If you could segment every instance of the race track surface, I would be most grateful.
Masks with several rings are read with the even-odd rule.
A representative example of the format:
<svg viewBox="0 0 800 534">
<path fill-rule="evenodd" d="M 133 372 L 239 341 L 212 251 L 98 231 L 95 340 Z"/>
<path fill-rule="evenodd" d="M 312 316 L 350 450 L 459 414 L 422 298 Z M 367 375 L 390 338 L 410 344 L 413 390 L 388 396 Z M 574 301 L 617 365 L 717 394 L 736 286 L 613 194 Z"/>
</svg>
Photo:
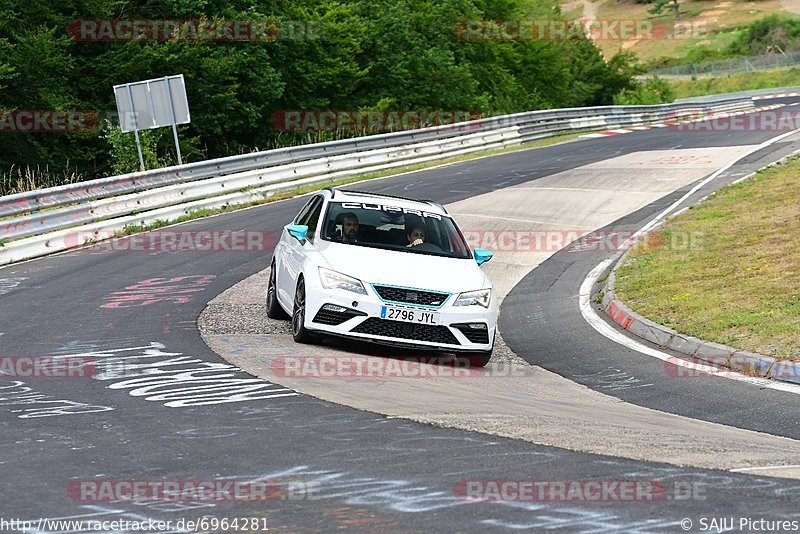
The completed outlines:
<svg viewBox="0 0 800 534">
<path fill-rule="evenodd" d="M 194 323 L 209 301 L 231 286 L 268 267 L 270 252 L 106 252 L 101 245 L 0 269 L 0 338 L 2 357 L 70 355 L 101 362 L 93 378 L 0 378 L 0 463 L 3 518 L 30 519 L 48 518 L 193 520 L 203 517 L 260 517 L 270 529 L 314 532 L 342 528 L 399 532 L 424 529 L 474 531 L 522 529 L 595 532 L 679 532 L 682 519 L 713 515 L 797 519 L 800 482 L 571 451 L 502 437 L 396 419 L 313 398 L 279 384 L 261 381 L 226 362 L 205 345 Z M 510 348 L 527 362 L 630 404 L 695 419 L 797 440 L 798 396 L 725 380 L 677 379 L 666 373 L 662 362 L 620 347 L 595 332 L 582 318 L 577 305 L 577 292 L 587 273 L 613 252 L 585 254 L 556 252 L 510 288 L 501 308 L 500 328 Z M 776 135 L 774 131 L 679 131 L 663 128 L 600 139 L 588 139 L 481 159 L 371 182 L 369 190 L 427 198 L 451 204 L 581 167 L 645 151 L 754 146 Z M 74 491 L 77 483 L 110 480 L 290 481 L 314 489 L 313 498 L 291 500 L 282 494 L 266 500 L 223 500 L 184 502 L 108 500 Z M 567 502 L 562 500 L 489 502 L 469 501 L 460 491 L 466 481 L 509 480 L 581 481 L 589 479 L 654 481 L 667 492 L 655 501 Z M 276 235 L 306 200 L 298 198 L 179 225 L 178 231 L 250 231 Z M 795 149 L 791 137 L 743 160 L 697 197 Z M 615 231 L 636 229 L 691 187 L 686 185 L 606 226 Z M 54 532 L 57 528 L 38 522 L 29 532 Z M 58 531 L 88 532 L 75 526 Z"/>
</svg>

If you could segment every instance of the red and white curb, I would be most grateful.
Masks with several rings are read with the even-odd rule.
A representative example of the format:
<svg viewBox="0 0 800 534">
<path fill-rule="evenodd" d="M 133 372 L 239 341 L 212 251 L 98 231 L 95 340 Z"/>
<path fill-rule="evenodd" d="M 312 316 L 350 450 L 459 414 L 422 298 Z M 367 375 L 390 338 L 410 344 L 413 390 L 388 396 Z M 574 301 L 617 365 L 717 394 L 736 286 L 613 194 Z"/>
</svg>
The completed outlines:
<svg viewBox="0 0 800 534">
<path fill-rule="evenodd" d="M 790 93 L 782 93 L 778 94 L 766 95 L 756 96 L 752 97 L 752 100 L 759 100 L 777 98 L 782 98 L 789 97 L 800 96 L 800 93 L 796 92 Z"/>
<path fill-rule="evenodd" d="M 774 104 L 772 105 L 759 107 L 747 110 L 732 112 L 723 112 L 695 117 L 690 119 L 645 125 L 627 128 L 621 128 L 582 135 L 580 138 L 598 138 L 605 137 L 637 131 L 648 130 L 654 128 L 663 128 L 676 125 L 687 124 L 718 119 L 767 111 L 786 106 L 788 104 Z"/>
</svg>

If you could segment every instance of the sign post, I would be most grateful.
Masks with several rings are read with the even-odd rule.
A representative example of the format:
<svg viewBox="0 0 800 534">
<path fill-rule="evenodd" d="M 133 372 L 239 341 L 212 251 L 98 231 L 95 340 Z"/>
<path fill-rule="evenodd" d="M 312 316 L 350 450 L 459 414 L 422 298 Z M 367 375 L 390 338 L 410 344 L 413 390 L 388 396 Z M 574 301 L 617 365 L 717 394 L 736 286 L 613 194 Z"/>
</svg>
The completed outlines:
<svg viewBox="0 0 800 534">
<path fill-rule="evenodd" d="M 138 130 L 138 126 L 136 122 L 136 118 L 134 113 L 132 116 L 133 120 L 133 129 L 135 136 L 135 140 L 136 142 L 138 155 L 140 163 L 140 171 L 144 171 L 145 167 Z M 130 86 L 126 86 L 129 104 L 131 109 L 133 109 L 133 103 L 131 91 Z"/>
<path fill-rule="evenodd" d="M 179 165 L 182 164 L 182 160 L 178 138 L 177 131 L 175 112 L 173 104 L 173 100 L 172 91 L 169 82 L 168 77 L 164 78 L 168 93 L 168 98 L 167 98 L 169 110 L 171 116 L 172 122 L 172 127 L 176 150 L 178 162 Z"/>
<path fill-rule="evenodd" d="M 114 90 L 122 133 L 134 131 L 141 170 L 145 170 L 144 161 L 138 131 L 168 126 L 172 127 L 178 163 L 182 165 L 182 159 L 176 125 L 190 123 L 190 117 L 183 74 L 125 84 L 115 85 Z"/>
</svg>

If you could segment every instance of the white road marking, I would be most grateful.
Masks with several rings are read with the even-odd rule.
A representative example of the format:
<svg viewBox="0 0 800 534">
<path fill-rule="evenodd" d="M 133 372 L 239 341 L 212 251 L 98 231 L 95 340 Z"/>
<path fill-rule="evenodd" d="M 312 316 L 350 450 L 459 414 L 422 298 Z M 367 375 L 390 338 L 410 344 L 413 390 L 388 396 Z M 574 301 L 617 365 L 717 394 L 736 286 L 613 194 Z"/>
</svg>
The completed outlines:
<svg viewBox="0 0 800 534">
<path fill-rule="evenodd" d="M 649 347 L 627 336 L 604 321 L 592 308 L 590 301 L 591 286 L 603 271 L 613 262 L 615 258 L 610 258 L 602 262 L 594 268 L 584 280 L 580 288 L 579 301 L 580 310 L 584 318 L 596 331 L 615 342 L 636 351 L 682 367 L 688 367 L 701 372 L 708 372 L 720 377 L 749 383 L 760 387 L 792 393 L 800 394 L 800 386 L 772 380 L 747 376 L 728 370 L 722 371 L 716 367 L 710 365 L 706 367 L 693 362 L 686 361 Z M 793 130 L 770 139 L 750 149 L 727 164 L 699 183 L 688 192 L 660 213 L 630 238 L 630 243 L 635 243 L 641 235 L 645 233 L 655 226 L 674 209 L 698 190 L 744 158 L 799 131 Z"/>
<path fill-rule="evenodd" d="M 756 467 L 740 468 L 732 469 L 729 471 L 734 472 L 759 471 L 767 470 L 784 469 L 789 469 L 800 468 L 800 464 L 793 465 L 788 465 L 766 466 Z"/>
<path fill-rule="evenodd" d="M 658 224 L 664 217 L 697 191 L 737 163 L 737 162 L 762 149 L 800 131 L 800 129 L 784 133 L 753 147 L 710 175 L 709 177 L 702 181 L 664 210 L 631 237 L 631 241 L 634 242 L 642 235 Z"/>
<path fill-rule="evenodd" d="M 746 180 L 755 174 L 756 173 L 750 173 L 745 175 L 731 183 L 731 185 L 735 185 L 740 183 Z M 788 157 L 794 156 L 800 153 L 800 149 L 793 151 Z"/>
<path fill-rule="evenodd" d="M 593 269 L 585 279 L 580 288 L 579 301 L 580 310 L 585 320 L 599 333 L 617 343 L 636 351 L 659 359 L 674 365 L 690 369 L 694 372 L 702 373 L 744 382 L 761 387 L 798 394 L 800 394 L 800 386 L 761 378 L 751 377 L 726 369 L 721 369 L 716 366 L 700 364 L 696 362 L 687 361 L 647 346 L 627 336 L 604 321 L 593 309 L 591 303 L 591 288 L 594 282 L 605 269 L 613 262 L 613 257 L 602 262 Z"/>
</svg>

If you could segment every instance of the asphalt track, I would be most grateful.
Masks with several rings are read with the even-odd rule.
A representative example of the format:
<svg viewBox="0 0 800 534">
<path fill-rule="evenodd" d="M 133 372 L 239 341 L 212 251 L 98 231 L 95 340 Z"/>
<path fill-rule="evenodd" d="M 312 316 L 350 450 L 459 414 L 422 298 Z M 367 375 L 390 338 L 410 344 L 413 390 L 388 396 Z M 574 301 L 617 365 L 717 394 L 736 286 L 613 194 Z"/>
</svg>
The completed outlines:
<svg viewBox="0 0 800 534">
<path fill-rule="evenodd" d="M 246 380 L 251 377 L 230 368 L 202 342 L 194 323 L 208 299 L 267 266 L 269 252 L 92 253 L 90 248 L 0 269 L 0 338 L 3 356 L 87 355 L 100 361 L 140 365 L 142 382 L 129 383 L 107 370 L 95 379 L 0 379 L 1 518 L 32 519 L 43 517 L 194 519 L 201 517 L 263 517 L 272 530 L 321 531 L 345 527 L 367 530 L 406 531 L 422 529 L 468 531 L 520 529 L 598 532 L 679 532 L 681 519 L 713 515 L 796 520 L 800 484 L 796 481 L 663 465 L 574 452 L 475 433 L 439 428 L 378 416 L 285 391 L 278 385 L 263 386 L 249 401 L 221 395 L 214 404 L 183 406 L 174 393 L 147 394 L 147 377 L 169 375 L 170 365 L 198 367 Z M 509 345 L 527 361 L 629 402 L 698 419 L 797 438 L 797 396 L 726 381 L 680 380 L 665 375 L 662 362 L 624 350 L 593 332 L 577 310 L 577 287 L 603 256 L 562 253 L 542 264 L 507 296 L 499 321 Z M 683 132 L 660 129 L 518 152 L 380 180 L 370 189 L 452 202 L 613 157 L 642 150 L 759 144 L 777 133 L 773 131 Z M 292 480 L 317 485 L 314 500 L 251 502 L 93 502 L 76 500 L 67 493 L 70 482 L 97 480 L 224 480 Z M 455 495 L 453 488 L 462 480 L 529 480 L 631 479 L 661 481 L 670 494 L 657 502 L 472 502 Z M 181 225 L 179 230 L 245 230 L 278 233 L 305 200 L 295 199 Z M 680 191 L 611 225 L 616 230 L 636 227 L 669 203 Z M 742 162 L 752 167 L 789 149 L 788 143 L 778 143 Z M 652 386 L 621 388 L 620 371 Z M 679 500 L 687 487 L 702 488 L 702 498 Z M 149 300 L 130 298 L 132 294 L 156 286 Z M 29 532 L 52 531 L 39 524 Z M 730 175 L 747 171 L 738 165 Z"/>
<path fill-rule="evenodd" d="M 410 368 L 399 376 L 390 366 L 413 356 L 407 351 L 329 339 L 312 347 L 295 343 L 288 331 L 288 321 L 267 320 L 263 305 L 269 273 L 267 269 L 239 283 L 213 299 L 198 320 L 199 331 L 210 348 L 230 363 L 258 377 L 322 400 L 376 413 L 446 427 L 479 432 L 572 450 L 644 461 L 660 461 L 674 465 L 727 470 L 761 469 L 795 464 L 800 452 L 800 442 L 643 408 L 586 388 L 540 367 L 528 364 L 504 345 L 501 331 L 496 340 L 498 349 L 488 366 L 467 376 L 443 365 L 420 365 L 419 371 Z M 527 274 L 582 232 L 592 232 L 702 178 L 760 146 L 740 146 L 636 152 L 445 205 L 475 246 L 491 247 L 498 254 L 484 269 L 493 281 L 499 301 Z M 356 358 L 364 366 L 386 365 L 382 372 L 359 373 L 346 370 Z M 590 255 L 610 247 L 581 246 L 581 253 Z M 328 369 L 342 368 L 334 374 Z"/>
</svg>

